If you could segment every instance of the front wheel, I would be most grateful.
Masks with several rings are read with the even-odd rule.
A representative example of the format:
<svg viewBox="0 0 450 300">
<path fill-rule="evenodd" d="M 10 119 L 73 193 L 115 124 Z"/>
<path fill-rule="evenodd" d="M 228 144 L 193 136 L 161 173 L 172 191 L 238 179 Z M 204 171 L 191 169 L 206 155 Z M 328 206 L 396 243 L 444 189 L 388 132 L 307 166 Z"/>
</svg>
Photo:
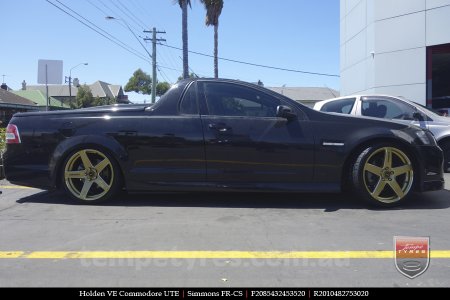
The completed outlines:
<svg viewBox="0 0 450 300">
<path fill-rule="evenodd" d="M 443 168 L 444 172 L 449 173 L 450 171 L 450 142 L 448 142 L 442 146 L 442 149 L 444 153 L 444 161 Z"/>
<path fill-rule="evenodd" d="M 65 161 L 63 167 L 63 179 L 65 191 L 74 199 L 83 203 L 95 203 L 102 202 L 110 198 L 120 189 L 121 175 L 118 165 L 112 157 L 101 150 L 95 149 L 81 149 L 72 153 Z"/>
<path fill-rule="evenodd" d="M 373 205 L 388 207 L 397 205 L 409 197 L 412 192 L 414 177 L 414 167 L 408 154 L 404 151 L 395 146 L 384 144 L 377 144 L 369 147 L 362 151 L 355 162 L 352 174 L 353 183 L 356 193 L 369 203 Z"/>
</svg>

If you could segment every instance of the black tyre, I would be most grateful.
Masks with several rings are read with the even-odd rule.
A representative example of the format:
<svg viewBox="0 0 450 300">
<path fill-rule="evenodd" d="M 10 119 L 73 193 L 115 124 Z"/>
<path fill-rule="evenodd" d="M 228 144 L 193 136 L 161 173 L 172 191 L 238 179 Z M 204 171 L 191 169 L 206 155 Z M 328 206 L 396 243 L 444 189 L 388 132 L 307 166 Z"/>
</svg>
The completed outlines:
<svg viewBox="0 0 450 300">
<path fill-rule="evenodd" d="M 355 192 L 359 196 L 372 205 L 387 207 L 394 206 L 406 200 L 411 194 L 413 189 L 414 173 L 414 166 L 408 153 L 398 147 L 386 144 L 379 144 L 368 147 L 360 153 L 355 162 L 352 173 L 352 179 Z"/>
<path fill-rule="evenodd" d="M 444 162 L 443 166 L 444 172 L 449 173 L 450 171 L 450 142 L 448 142 L 442 145 L 442 149 L 444 153 Z"/>
<path fill-rule="evenodd" d="M 82 203 L 91 204 L 102 202 L 108 200 L 118 192 L 121 188 L 121 173 L 117 163 L 110 155 L 99 149 L 89 148 L 91 149 L 80 149 L 70 154 L 65 161 L 62 167 L 63 185 L 66 192 L 70 197 Z"/>
</svg>

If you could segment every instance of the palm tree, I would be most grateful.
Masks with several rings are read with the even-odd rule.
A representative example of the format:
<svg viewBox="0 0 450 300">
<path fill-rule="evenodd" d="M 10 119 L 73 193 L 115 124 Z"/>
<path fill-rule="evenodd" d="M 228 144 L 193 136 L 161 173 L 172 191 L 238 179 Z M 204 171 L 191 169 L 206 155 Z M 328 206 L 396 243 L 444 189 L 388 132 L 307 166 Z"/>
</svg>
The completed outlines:
<svg viewBox="0 0 450 300">
<path fill-rule="evenodd" d="M 191 1 L 189 0 L 178 0 L 178 3 L 182 10 L 182 32 L 183 54 L 183 78 L 188 78 L 189 76 L 188 52 L 188 29 L 187 18 L 188 13 L 187 6 L 191 7 Z"/>
<path fill-rule="evenodd" d="M 223 0 L 199 0 L 204 4 L 206 11 L 206 17 L 205 22 L 206 26 L 214 26 L 214 74 L 215 78 L 218 78 L 218 34 L 219 18 L 223 8 Z"/>
</svg>

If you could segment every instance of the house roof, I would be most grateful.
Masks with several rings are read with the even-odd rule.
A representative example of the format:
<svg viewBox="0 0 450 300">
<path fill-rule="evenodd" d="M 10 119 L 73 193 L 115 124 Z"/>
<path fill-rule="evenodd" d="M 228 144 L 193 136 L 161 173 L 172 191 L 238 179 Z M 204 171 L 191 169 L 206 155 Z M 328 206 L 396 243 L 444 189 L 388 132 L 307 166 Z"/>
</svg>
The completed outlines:
<svg viewBox="0 0 450 300">
<path fill-rule="evenodd" d="M 102 98 L 107 97 L 113 98 L 118 97 L 121 93 L 122 89 L 120 85 L 112 85 L 108 83 L 101 81 L 97 81 L 92 84 L 88 85 L 94 97 L 98 97 Z M 69 97 L 70 93 L 69 92 L 69 85 L 48 85 L 49 91 L 49 95 L 55 97 Z M 27 85 L 26 90 L 38 90 L 45 94 L 46 90 L 45 85 Z M 78 91 L 78 87 L 72 86 L 71 91 L 72 98 L 76 96 Z"/>
<path fill-rule="evenodd" d="M 69 95 L 69 89 L 68 85 L 48 85 L 48 90 L 50 98 L 51 97 L 68 97 Z M 44 94 L 46 93 L 46 86 L 44 85 L 27 85 L 26 87 L 26 91 L 39 91 Z M 78 89 L 77 87 L 72 86 L 71 91 L 72 96 L 76 96 Z"/>
<path fill-rule="evenodd" d="M 17 95 L 11 92 L 1 89 L 0 90 L 0 103 L 16 105 L 35 106 L 37 105 L 33 102 L 23 97 Z"/>
<path fill-rule="evenodd" d="M 319 101 L 339 97 L 339 92 L 333 89 L 325 87 L 267 87 L 271 90 L 297 101 Z"/>
<path fill-rule="evenodd" d="M 46 97 L 44 93 L 39 90 L 20 90 L 12 92 L 15 94 L 28 99 L 32 101 L 38 105 L 39 106 L 45 106 L 47 105 L 46 101 Z M 50 106 L 56 107 L 69 108 L 70 108 L 70 106 L 57 99 L 53 98 L 55 97 L 50 97 Z"/>
<path fill-rule="evenodd" d="M 116 95 L 123 94 L 122 87 L 121 85 L 109 85 L 109 88 L 113 95 Z M 122 94 L 121 92 L 122 90 Z"/>
</svg>

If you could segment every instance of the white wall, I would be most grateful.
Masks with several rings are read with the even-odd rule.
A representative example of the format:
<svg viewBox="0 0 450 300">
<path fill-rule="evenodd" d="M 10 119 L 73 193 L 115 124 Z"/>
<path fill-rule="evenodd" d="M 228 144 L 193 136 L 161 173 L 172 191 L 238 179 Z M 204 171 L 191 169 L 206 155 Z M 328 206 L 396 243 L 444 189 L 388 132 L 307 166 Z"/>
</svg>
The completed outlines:
<svg viewBox="0 0 450 300">
<path fill-rule="evenodd" d="M 341 76 L 341 95 L 369 93 L 388 94 L 406 97 L 425 105 L 426 93 L 426 46 L 450 43 L 450 0 L 340 0 L 340 22 L 341 30 L 340 42 L 341 62 L 340 66 Z"/>
</svg>

